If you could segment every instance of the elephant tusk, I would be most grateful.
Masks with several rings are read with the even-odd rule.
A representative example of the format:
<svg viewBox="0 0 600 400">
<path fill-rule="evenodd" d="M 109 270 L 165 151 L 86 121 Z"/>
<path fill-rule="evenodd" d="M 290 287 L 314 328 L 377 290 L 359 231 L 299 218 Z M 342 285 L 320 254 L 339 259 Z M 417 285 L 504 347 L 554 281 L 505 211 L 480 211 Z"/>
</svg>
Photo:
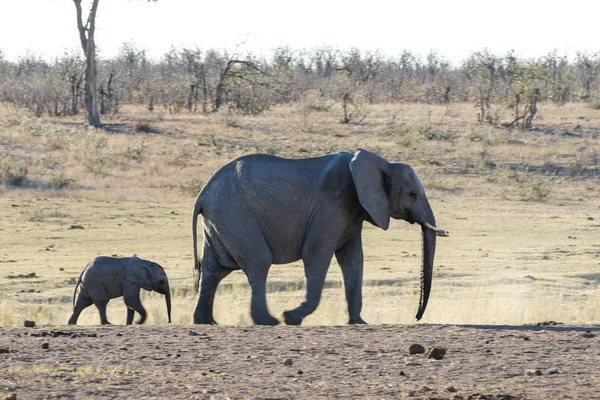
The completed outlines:
<svg viewBox="0 0 600 400">
<path fill-rule="evenodd" d="M 430 224 L 424 221 L 423 226 L 424 227 L 435 232 L 437 236 L 446 237 L 450 236 L 449 235 L 449 232 L 446 230 L 435 227 Z"/>
</svg>

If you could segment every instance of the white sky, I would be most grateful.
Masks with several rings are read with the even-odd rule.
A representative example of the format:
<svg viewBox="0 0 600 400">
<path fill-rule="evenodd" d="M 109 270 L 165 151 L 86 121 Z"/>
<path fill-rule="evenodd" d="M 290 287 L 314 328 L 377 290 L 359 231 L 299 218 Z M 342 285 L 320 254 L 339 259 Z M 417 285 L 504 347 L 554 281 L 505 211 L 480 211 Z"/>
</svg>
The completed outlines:
<svg viewBox="0 0 600 400">
<path fill-rule="evenodd" d="M 544 1 L 540 0 L 411 0 L 303 0 L 297 1 L 271 0 L 160 0 L 156 3 L 148 3 L 144 0 L 100 0 L 97 19 L 96 41 L 101 57 L 113 57 L 123 42 L 130 42 L 145 50 L 150 57 L 158 58 L 173 45 L 232 50 L 237 44 L 244 43 L 240 50 L 263 54 L 280 45 L 288 45 L 293 49 L 311 48 L 328 45 L 344 50 L 353 46 L 365 50 L 379 50 L 390 56 L 397 56 L 404 48 L 423 55 L 433 49 L 454 63 L 461 61 L 471 52 L 486 48 L 499 55 L 513 48 L 520 57 L 537 57 L 556 49 L 562 54 L 574 55 L 577 50 L 600 51 L 600 3 L 595 0 Z M 28 51 L 49 59 L 61 54 L 66 50 L 80 51 L 73 0 L 0 0 L 0 48 L 7 59 L 14 60 Z M 88 15 L 90 0 L 84 0 L 84 15 Z"/>
</svg>

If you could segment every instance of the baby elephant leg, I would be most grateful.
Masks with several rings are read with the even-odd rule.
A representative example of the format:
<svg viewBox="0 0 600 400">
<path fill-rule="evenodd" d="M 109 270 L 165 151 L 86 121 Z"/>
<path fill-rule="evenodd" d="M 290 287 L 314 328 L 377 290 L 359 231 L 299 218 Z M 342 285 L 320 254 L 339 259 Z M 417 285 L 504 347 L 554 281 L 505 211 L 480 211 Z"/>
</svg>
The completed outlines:
<svg viewBox="0 0 600 400">
<path fill-rule="evenodd" d="M 147 314 L 140 301 L 139 292 L 135 293 L 124 296 L 124 302 L 128 309 L 127 318 L 127 324 L 132 324 L 134 315 L 134 311 L 137 311 L 140 315 L 140 319 L 136 324 L 142 324 L 145 322 Z"/>
<path fill-rule="evenodd" d="M 127 314 L 126 323 L 127 325 L 131 325 L 132 324 L 135 312 L 134 310 L 128 307 L 127 308 Z"/>
<path fill-rule="evenodd" d="M 73 313 L 68 322 L 69 325 L 77 324 L 77 321 L 82 311 L 93 304 L 93 300 L 84 294 L 80 292 L 76 299 L 75 304 L 73 309 Z"/>
<path fill-rule="evenodd" d="M 107 318 L 106 312 L 106 308 L 108 303 L 108 300 L 104 300 L 100 301 L 94 302 L 99 311 L 101 320 L 101 324 L 104 325 L 110 324 Z"/>
</svg>

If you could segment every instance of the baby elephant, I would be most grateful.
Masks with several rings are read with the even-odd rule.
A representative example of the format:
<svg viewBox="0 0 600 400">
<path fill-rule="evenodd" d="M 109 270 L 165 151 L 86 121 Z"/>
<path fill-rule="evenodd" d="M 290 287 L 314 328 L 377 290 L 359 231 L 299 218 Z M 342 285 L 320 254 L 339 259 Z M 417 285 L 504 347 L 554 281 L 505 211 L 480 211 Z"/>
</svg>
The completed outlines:
<svg viewBox="0 0 600 400">
<path fill-rule="evenodd" d="M 157 263 L 135 257 L 117 258 L 113 257 L 99 256 L 90 262 L 80 276 L 75 288 L 73 303 L 73 313 L 69 320 L 68 324 L 76 324 L 81 311 L 93 304 L 99 309 L 102 324 L 109 324 L 106 315 L 106 307 L 110 299 L 122 296 L 127 307 L 127 324 L 132 324 L 135 310 L 139 313 L 141 318 L 137 323 L 141 324 L 145 322 L 147 314 L 141 303 L 139 294 L 141 288 L 149 291 L 153 290 L 166 296 L 166 302 L 169 324 L 171 320 L 171 298 L 168 278 L 163 268 Z"/>
</svg>

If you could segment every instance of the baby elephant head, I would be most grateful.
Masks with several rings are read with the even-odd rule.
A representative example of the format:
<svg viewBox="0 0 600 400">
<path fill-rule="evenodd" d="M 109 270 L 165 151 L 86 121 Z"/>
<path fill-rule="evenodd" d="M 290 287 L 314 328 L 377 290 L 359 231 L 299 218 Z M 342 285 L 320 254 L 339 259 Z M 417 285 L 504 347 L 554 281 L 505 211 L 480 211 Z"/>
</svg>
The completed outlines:
<svg viewBox="0 0 600 400">
<path fill-rule="evenodd" d="M 168 278 L 163 268 L 157 263 L 151 261 L 135 258 L 139 263 L 132 263 L 129 268 L 126 269 L 126 276 L 129 281 L 148 291 L 155 291 L 161 294 L 165 295 L 169 324 L 171 321 L 171 296 Z"/>
</svg>

